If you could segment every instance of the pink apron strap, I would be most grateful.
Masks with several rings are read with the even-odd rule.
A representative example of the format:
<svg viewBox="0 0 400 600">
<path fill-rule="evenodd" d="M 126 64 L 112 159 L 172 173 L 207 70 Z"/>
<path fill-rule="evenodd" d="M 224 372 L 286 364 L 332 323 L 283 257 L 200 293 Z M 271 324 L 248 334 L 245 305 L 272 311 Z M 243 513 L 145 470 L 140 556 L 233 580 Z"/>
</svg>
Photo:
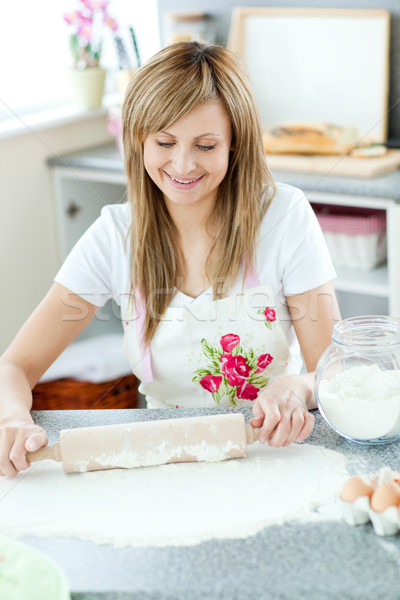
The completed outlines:
<svg viewBox="0 0 400 600">
<path fill-rule="evenodd" d="M 257 287 L 261 285 L 261 283 L 257 273 L 253 266 L 249 266 L 248 270 L 247 270 L 245 279 L 246 289 L 249 289 L 253 287 Z"/>
<path fill-rule="evenodd" d="M 142 293 L 138 290 L 136 290 L 136 311 L 137 315 L 136 322 L 136 330 L 140 353 L 143 377 L 145 381 L 150 382 L 154 380 L 152 367 L 150 346 L 144 343 L 144 331 L 145 319 L 146 303 Z M 253 266 L 250 266 L 247 271 L 245 279 L 245 283 L 247 289 L 261 285 L 261 283 L 257 273 Z"/>
<path fill-rule="evenodd" d="M 137 316 L 136 321 L 136 332 L 139 345 L 139 350 L 141 359 L 142 371 L 144 380 L 150 382 L 154 380 L 153 376 L 150 345 L 144 343 L 144 329 L 145 323 L 146 303 L 142 293 L 138 290 L 136 290 L 136 312 Z"/>
</svg>

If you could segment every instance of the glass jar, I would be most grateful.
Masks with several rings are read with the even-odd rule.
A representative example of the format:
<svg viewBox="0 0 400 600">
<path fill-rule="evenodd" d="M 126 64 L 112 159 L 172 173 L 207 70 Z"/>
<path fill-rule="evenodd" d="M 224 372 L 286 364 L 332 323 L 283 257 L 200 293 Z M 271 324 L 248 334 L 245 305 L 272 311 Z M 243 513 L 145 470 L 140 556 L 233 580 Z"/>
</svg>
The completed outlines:
<svg viewBox="0 0 400 600">
<path fill-rule="evenodd" d="M 185 41 L 202 41 L 210 43 L 215 43 L 215 32 L 213 26 L 212 16 L 206 13 L 191 12 L 185 13 L 166 13 L 163 15 L 164 27 L 164 36 L 166 44 Z"/>
<path fill-rule="evenodd" d="M 394 441 L 400 437 L 400 319 L 386 316 L 358 316 L 343 320 L 334 326 L 331 344 L 322 355 L 316 368 L 315 385 L 315 395 L 320 412 L 329 425 L 339 434 L 350 441 L 366 444 L 374 444 Z"/>
</svg>

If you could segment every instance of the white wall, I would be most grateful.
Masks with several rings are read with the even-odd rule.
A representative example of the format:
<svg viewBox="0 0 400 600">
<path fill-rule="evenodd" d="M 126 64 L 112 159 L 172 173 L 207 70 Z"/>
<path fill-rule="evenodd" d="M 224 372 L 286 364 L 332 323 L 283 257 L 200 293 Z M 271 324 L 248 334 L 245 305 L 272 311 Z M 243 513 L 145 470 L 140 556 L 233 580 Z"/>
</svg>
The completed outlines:
<svg viewBox="0 0 400 600">
<path fill-rule="evenodd" d="M 106 130 L 106 119 L 104 115 L 43 130 L 36 133 L 30 132 L 0 141 L 0 205 L 1 209 L 0 230 L 0 272 L 1 282 L 0 305 L 0 353 L 5 349 L 23 323 L 48 290 L 59 265 L 54 195 L 50 171 L 45 161 L 48 157 L 55 154 L 61 154 L 108 142 L 112 139 Z"/>
</svg>

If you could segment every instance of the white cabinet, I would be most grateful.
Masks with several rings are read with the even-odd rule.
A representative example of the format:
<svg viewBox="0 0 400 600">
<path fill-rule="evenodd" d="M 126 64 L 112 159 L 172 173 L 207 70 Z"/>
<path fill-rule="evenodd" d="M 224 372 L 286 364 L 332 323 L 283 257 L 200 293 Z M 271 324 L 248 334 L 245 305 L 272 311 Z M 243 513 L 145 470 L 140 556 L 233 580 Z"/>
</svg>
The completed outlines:
<svg viewBox="0 0 400 600">
<path fill-rule="evenodd" d="M 56 205 L 59 240 L 60 264 L 77 241 L 99 215 L 104 205 L 122 202 L 125 196 L 125 179 L 122 173 L 118 174 L 86 169 L 72 169 L 61 167 L 54 167 L 52 170 L 56 194 Z"/>
<path fill-rule="evenodd" d="M 74 245 L 88 228 L 100 214 L 102 207 L 108 204 L 123 202 L 125 195 L 125 186 L 123 174 L 103 172 L 93 169 L 82 169 L 63 167 L 53 167 L 52 171 L 56 195 L 56 206 L 59 246 L 59 265 L 60 265 Z M 93 320 L 78 338 L 82 339 L 97 335 L 111 333 L 123 333 L 119 308 L 113 300 L 106 303 L 96 314 Z"/>
<path fill-rule="evenodd" d="M 387 264 L 368 271 L 341 268 L 337 268 L 338 277 L 334 284 L 337 292 L 343 317 L 353 316 L 363 314 L 387 314 L 400 317 L 400 274 L 399 270 L 400 256 L 400 204 L 388 199 L 317 192 L 309 192 L 307 196 L 311 203 L 319 203 L 340 206 L 348 206 L 372 208 L 386 211 L 387 233 Z"/>
</svg>

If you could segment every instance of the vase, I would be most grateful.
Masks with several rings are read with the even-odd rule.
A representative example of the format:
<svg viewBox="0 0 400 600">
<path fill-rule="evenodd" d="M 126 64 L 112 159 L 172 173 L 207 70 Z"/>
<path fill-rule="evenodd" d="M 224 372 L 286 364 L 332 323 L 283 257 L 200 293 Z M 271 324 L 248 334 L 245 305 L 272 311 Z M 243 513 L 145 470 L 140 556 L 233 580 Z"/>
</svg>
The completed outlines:
<svg viewBox="0 0 400 600">
<path fill-rule="evenodd" d="M 71 69 L 69 72 L 69 78 L 72 101 L 77 106 L 82 109 L 93 109 L 101 106 L 104 92 L 106 69 L 99 67 L 92 67 L 84 69 Z"/>
<path fill-rule="evenodd" d="M 120 102 L 122 104 L 124 100 L 127 88 L 131 78 L 136 71 L 132 69 L 122 69 L 117 71 L 116 71 L 115 75 L 116 87 Z"/>
</svg>

